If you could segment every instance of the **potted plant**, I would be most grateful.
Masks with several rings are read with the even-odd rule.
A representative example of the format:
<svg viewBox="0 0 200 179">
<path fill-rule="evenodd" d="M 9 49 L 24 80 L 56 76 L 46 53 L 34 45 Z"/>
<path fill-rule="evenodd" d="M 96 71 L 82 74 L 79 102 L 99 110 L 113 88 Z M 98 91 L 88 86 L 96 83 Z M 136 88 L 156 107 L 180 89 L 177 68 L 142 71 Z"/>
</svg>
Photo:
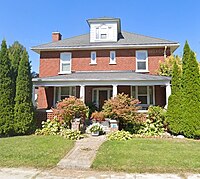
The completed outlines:
<svg viewBox="0 0 200 179">
<path fill-rule="evenodd" d="M 87 131 L 87 132 L 92 134 L 93 136 L 97 136 L 101 133 L 99 132 L 103 132 L 103 126 L 101 124 L 97 123 L 93 123 L 92 125 L 88 126 Z"/>
<path fill-rule="evenodd" d="M 103 112 L 102 111 L 100 112 L 96 111 L 92 113 L 91 118 L 93 121 L 97 122 L 101 122 L 105 120 L 105 116 Z"/>
</svg>

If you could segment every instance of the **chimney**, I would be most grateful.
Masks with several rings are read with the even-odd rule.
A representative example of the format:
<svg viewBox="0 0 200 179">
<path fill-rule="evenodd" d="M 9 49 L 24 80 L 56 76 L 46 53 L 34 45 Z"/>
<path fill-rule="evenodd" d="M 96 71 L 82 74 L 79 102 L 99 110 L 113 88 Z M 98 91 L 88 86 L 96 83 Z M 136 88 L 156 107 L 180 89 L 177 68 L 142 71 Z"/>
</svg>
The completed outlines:
<svg viewBox="0 0 200 179">
<path fill-rule="evenodd" d="M 52 40 L 53 42 L 61 40 L 62 36 L 59 32 L 52 32 Z"/>
</svg>

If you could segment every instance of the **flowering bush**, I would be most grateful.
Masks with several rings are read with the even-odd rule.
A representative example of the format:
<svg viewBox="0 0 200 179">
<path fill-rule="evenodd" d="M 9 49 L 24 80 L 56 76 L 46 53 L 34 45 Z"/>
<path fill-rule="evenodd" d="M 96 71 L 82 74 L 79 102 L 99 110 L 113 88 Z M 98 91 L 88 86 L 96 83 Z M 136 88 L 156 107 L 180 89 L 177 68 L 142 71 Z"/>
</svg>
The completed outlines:
<svg viewBox="0 0 200 179">
<path fill-rule="evenodd" d="M 105 115 L 106 116 L 110 118 L 118 120 L 120 125 L 120 128 L 125 128 L 126 124 L 132 122 L 137 122 L 142 119 L 137 112 L 140 107 L 138 106 L 139 102 L 139 100 L 131 98 L 129 98 L 127 94 L 121 93 L 123 94 L 118 94 L 117 96 L 106 101 L 102 108 Z"/>
<path fill-rule="evenodd" d="M 84 103 L 83 101 L 73 96 L 69 98 L 66 98 L 63 100 L 57 103 L 56 108 L 52 108 L 55 117 L 55 115 L 56 115 L 60 117 L 66 122 L 69 127 L 71 126 L 71 121 L 75 118 L 81 118 L 83 120 L 85 119 L 88 113 L 88 108 Z"/>
<path fill-rule="evenodd" d="M 102 125 L 98 123 L 93 123 L 93 124 L 87 127 L 86 132 L 88 133 L 99 132 L 97 131 L 102 132 L 103 132 L 103 125 Z"/>
<path fill-rule="evenodd" d="M 103 112 L 100 112 L 96 111 L 92 113 L 91 118 L 93 120 L 100 122 L 105 120 L 105 117 Z"/>
<path fill-rule="evenodd" d="M 110 140 L 112 140 L 123 141 L 132 139 L 133 136 L 127 131 L 125 131 L 121 130 L 123 131 L 118 131 L 112 132 L 107 135 L 107 139 Z"/>
</svg>

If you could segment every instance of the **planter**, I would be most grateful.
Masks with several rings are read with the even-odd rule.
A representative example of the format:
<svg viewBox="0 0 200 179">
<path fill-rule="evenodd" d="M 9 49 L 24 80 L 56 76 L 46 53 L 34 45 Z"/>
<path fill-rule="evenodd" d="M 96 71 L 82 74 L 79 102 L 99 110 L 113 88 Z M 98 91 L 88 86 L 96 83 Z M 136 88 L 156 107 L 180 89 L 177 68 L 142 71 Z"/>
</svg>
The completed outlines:
<svg viewBox="0 0 200 179">
<path fill-rule="evenodd" d="M 93 135 L 91 136 L 99 136 L 99 131 L 94 132 L 90 133 Z"/>
<path fill-rule="evenodd" d="M 119 124 L 117 120 L 110 120 L 110 125 L 111 131 L 118 131 L 119 129 Z"/>
</svg>

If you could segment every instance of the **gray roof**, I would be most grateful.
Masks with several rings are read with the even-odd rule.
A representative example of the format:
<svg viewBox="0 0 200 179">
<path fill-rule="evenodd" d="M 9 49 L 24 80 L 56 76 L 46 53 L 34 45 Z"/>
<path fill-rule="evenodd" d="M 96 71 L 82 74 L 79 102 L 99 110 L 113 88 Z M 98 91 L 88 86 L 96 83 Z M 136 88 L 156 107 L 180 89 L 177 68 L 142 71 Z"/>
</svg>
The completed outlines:
<svg viewBox="0 0 200 179">
<path fill-rule="evenodd" d="M 40 81 L 40 82 L 44 81 L 48 82 L 49 81 L 90 81 L 170 81 L 171 78 L 169 77 L 154 75 L 138 73 L 131 71 L 108 71 L 110 72 L 102 71 L 98 71 L 96 72 L 77 72 L 65 75 L 61 75 L 48 77 L 40 78 L 34 78 L 33 81 Z"/>
<path fill-rule="evenodd" d="M 153 46 L 171 46 L 173 52 L 179 45 L 179 43 L 171 41 L 158 38 L 151 37 L 123 31 L 121 32 L 123 33 L 119 34 L 119 38 L 117 42 L 90 42 L 90 37 L 89 33 L 87 34 L 82 35 L 69 38 L 54 42 L 52 42 L 32 47 L 31 49 L 38 53 L 43 50 L 61 50 L 86 49 L 103 48 L 108 48 L 133 47 L 137 47 L 142 46 L 140 47 Z"/>
</svg>

